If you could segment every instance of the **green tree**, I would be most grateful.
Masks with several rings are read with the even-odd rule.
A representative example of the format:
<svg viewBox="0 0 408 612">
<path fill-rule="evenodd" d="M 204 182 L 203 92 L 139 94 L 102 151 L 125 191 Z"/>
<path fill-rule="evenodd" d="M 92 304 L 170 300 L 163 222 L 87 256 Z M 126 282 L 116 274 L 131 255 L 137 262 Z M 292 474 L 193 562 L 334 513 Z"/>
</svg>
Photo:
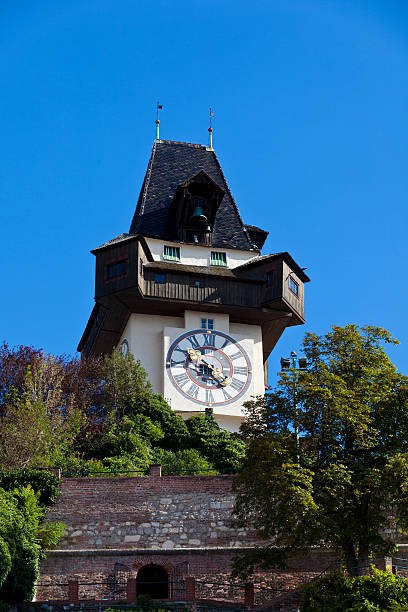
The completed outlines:
<svg viewBox="0 0 408 612">
<path fill-rule="evenodd" d="M 236 517 L 239 526 L 247 525 L 249 516 L 265 545 L 236 561 L 235 573 L 251 572 L 257 564 L 277 567 L 285 563 L 288 555 L 300 554 L 320 545 L 329 546 L 343 558 L 351 575 L 365 573 L 370 557 L 392 553 L 395 546 L 385 535 L 386 528 L 406 529 L 408 524 L 408 441 L 407 378 L 398 373 L 384 351 L 383 343 L 397 343 L 386 330 L 376 327 L 358 328 L 355 324 L 334 328 L 327 335 L 306 334 L 302 349 L 310 362 L 307 371 L 290 370 L 282 374 L 276 389 L 265 397 L 246 404 L 248 417 L 241 430 L 248 442 L 248 450 L 237 484 Z"/>
<path fill-rule="evenodd" d="M 105 411 L 108 413 L 113 411 L 116 416 L 126 415 L 129 416 L 145 412 L 147 406 L 150 398 L 153 392 L 147 377 L 147 374 L 140 362 L 135 360 L 130 352 L 126 357 L 115 350 L 111 354 L 105 357 L 104 366 L 102 371 L 102 375 L 104 382 L 104 395 Z"/>
<path fill-rule="evenodd" d="M 14 388 L 10 389 L 4 402 L 4 413 L 0 422 L 0 465 L 7 470 L 56 464 L 63 456 L 71 451 L 76 437 L 84 421 L 84 417 L 78 409 L 65 403 L 62 387 L 63 373 L 59 364 L 50 356 L 33 368 L 29 367 L 20 390 Z"/>
<path fill-rule="evenodd" d="M 188 446 L 196 449 L 213 464 L 217 470 L 234 470 L 238 468 L 245 454 L 245 444 L 235 435 L 227 431 L 221 430 L 219 426 L 212 415 L 196 415 L 189 418 L 186 422 L 189 434 Z"/>
</svg>

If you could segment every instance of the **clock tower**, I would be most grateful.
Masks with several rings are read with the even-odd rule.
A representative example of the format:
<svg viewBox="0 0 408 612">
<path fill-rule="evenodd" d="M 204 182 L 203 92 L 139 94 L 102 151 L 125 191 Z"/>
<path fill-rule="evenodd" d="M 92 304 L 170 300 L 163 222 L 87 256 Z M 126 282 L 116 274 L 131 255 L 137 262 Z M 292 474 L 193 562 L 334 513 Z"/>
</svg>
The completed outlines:
<svg viewBox="0 0 408 612">
<path fill-rule="evenodd" d="M 111 352 L 115 347 L 124 353 L 130 352 L 143 364 L 155 392 L 163 395 L 173 409 L 186 418 L 211 408 L 220 427 L 237 432 L 243 416 L 242 404 L 253 396 L 263 395 L 267 384 L 267 359 L 286 326 L 304 324 L 304 284 L 310 280 L 287 252 L 262 255 L 261 250 L 268 234 L 264 229 L 243 223 L 214 150 L 203 145 L 156 139 L 129 232 L 121 234 L 92 251 L 96 258 L 95 304 L 78 347 L 83 357 Z"/>
</svg>

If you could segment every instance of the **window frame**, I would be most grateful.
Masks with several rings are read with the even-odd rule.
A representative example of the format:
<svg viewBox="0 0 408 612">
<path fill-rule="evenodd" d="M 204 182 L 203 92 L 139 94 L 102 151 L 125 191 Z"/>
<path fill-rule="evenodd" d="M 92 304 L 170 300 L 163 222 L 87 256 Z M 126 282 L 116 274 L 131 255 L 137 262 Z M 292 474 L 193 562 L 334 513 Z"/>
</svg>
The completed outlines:
<svg viewBox="0 0 408 612">
<path fill-rule="evenodd" d="M 106 261 L 104 264 L 104 279 L 105 283 L 115 282 L 116 280 L 125 278 L 128 276 L 129 268 L 129 255 L 118 257 L 114 259 Z M 108 271 L 109 267 L 117 265 L 122 262 L 126 263 L 125 264 L 125 272 L 111 277 L 108 276 Z"/>
<path fill-rule="evenodd" d="M 212 318 L 201 318 L 201 329 L 210 330 L 214 330 L 214 319 Z M 204 322 L 204 327 L 203 325 Z"/>
<path fill-rule="evenodd" d="M 181 247 L 168 244 L 163 244 L 163 261 L 167 261 L 179 263 L 181 262 Z M 178 251 L 178 260 L 176 257 L 172 256 L 166 256 L 165 249 L 173 249 L 177 251 Z"/>
<path fill-rule="evenodd" d="M 288 284 L 288 288 L 294 296 L 298 299 L 299 299 L 299 289 L 300 283 L 293 278 L 291 274 L 289 275 Z M 296 288 L 296 292 L 291 286 L 291 282 Z"/>
<path fill-rule="evenodd" d="M 211 250 L 210 253 L 210 266 L 223 267 L 228 267 L 228 253 L 223 251 L 215 251 Z M 220 263 L 215 260 L 217 259 L 212 256 L 216 254 L 217 255 L 221 255 L 225 257 L 225 262 Z"/>
</svg>

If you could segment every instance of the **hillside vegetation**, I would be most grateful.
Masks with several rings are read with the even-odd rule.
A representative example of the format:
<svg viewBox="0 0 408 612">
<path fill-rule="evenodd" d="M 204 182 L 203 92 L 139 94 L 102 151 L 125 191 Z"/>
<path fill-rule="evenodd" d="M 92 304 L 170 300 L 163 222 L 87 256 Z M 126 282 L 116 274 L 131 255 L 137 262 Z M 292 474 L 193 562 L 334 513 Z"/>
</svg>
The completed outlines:
<svg viewBox="0 0 408 612">
<path fill-rule="evenodd" d="M 185 421 L 175 413 L 161 396 L 153 392 L 142 365 L 130 355 L 125 357 L 115 351 L 109 356 L 81 361 L 75 358 L 55 357 L 27 347 L 10 348 L 3 343 L 0 353 L 0 469 L 7 470 L 44 466 L 58 466 L 67 472 L 84 474 L 99 472 L 145 471 L 151 463 L 161 463 L 165 471 L 197 470 L 206 474 L 237 469 L 244 455 L 245 444 L 235 435 L 220 429 L 211 414 L 193 416 Z"/>
</svg>

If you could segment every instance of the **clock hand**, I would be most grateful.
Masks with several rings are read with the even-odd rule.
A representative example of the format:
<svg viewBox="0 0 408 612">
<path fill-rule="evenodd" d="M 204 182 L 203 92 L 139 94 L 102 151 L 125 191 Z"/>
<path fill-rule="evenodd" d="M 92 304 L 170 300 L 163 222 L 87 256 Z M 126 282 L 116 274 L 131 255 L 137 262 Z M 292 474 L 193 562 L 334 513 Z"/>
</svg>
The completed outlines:
<svg viewBox="0 0 408 612">
<path fill-rule="evenodd" d="M 232 381 L 231 377 L 224 377 L 220 368 L 216 367 L 209 363 L 204 360 L 200 351 L 190 348 L 187 351 L 187 352 L 192 362 L 198 365 L 201 364 L 206 365 L 211 372 L 211 375 L 219 382 L 221 386 L 228 386 Z"/>
<path fill-rule="evenodd" d="M 209 368 L 213 377 L 220 382 L 221 386 L 227 386 L 231 383 L 232 379 L 229 377 L 222 378 L 223 375 L 221 369 L 216 367 L 202 359 L 201 362 Z"/>
</svg>

